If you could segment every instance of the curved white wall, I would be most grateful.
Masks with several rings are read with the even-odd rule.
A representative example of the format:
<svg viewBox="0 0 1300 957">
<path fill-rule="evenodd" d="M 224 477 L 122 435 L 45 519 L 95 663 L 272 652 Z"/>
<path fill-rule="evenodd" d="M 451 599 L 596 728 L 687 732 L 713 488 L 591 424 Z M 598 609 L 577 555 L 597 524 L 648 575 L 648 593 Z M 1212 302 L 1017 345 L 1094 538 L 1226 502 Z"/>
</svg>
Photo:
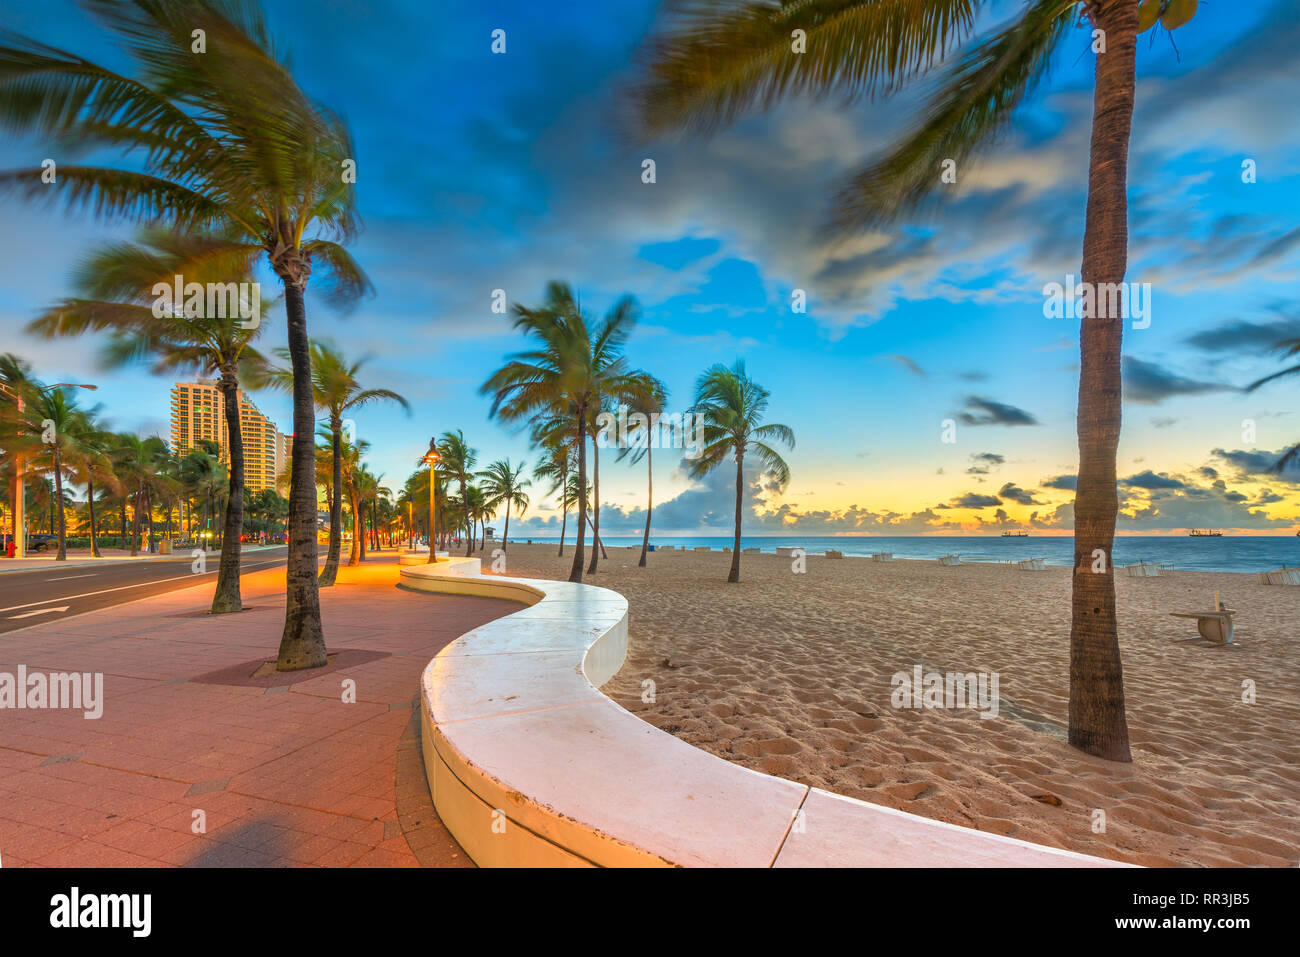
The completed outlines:
<svg viewBox="0 0 1300 957">
<path fill-rule="evenodd" d="M 929 820 L 745 769 L 709 754 L 638 719 L 597 690 L 622 667 L 627 647 L 627 601 L 614 591 L 588 585 L 481 575 L 478 558 L 402 566 L 401 585 L 417 590 L 505 598 L 526 603 L 525 609 L 470 631 L 443 649 L 422 674 L 424 758 L 433 800 L 443 821 L 473 860 L 481 866 L 1123 866 L 1108 861 Z"/>
</svg>

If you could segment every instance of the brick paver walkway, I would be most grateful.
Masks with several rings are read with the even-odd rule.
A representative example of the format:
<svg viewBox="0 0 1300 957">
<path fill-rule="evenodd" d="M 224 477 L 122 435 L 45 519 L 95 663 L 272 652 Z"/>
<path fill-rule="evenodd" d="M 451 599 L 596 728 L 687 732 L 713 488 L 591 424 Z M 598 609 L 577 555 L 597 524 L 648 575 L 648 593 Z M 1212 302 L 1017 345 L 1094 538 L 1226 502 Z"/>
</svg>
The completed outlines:
<svg viewBox="0 0 1300 957">
<path fill-rule="evenodd" d="M 282 627 L 284 570 L 268 570 L 243 578 L 244 613 L 216 617 L 203 614 L 212 594 L 210 584 L 0 636 L 0 672 L 104 672 L 103 715 L 94 721 L 72 710 L 0 710 L 0 853 L 4 866 L 349 866 L 469 865 L 433 812 L 418 753 L 418 725 L 412 710 L 421 670 L 439 648 L 470 629 L 519 607 L 504 601 L 421 594 L 396 589 L 397 565 L 382 557 L 356 569 L 340 568 L 339 585 L 321 592 L 328 648 L 340 658 L 332 668 L 296 675 L 292 684 L 252 676 L 258 662 L 274 658 Z M 345 678 L 355 682 L 355 703 L 345 703 Z"/>
</svg>

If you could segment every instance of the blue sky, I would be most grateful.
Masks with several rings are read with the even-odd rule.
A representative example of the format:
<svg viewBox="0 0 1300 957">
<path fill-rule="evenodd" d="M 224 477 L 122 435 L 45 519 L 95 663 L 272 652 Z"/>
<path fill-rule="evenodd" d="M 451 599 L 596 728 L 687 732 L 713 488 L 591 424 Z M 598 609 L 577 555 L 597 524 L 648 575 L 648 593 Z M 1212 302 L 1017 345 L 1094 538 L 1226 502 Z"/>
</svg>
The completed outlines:
<svg viewBox="0 0 1300 957">
<path fill-rule="evenodd" d="M 669 384 L 671 409 L 684 410 L 700 370 L 741 357 L 772 394 L 770 417 L 795 429 L 791 485 L 781 494 L 753 475 L 747 528 L 752 532 L 923 534 L 997 530 L 1015 524 L 1068 532 L 1076 455 L 1077 323 L 1043 316 L 1043 285 L 1079 273 L 1094 55 L 1080 26 L 1005 135 L 959 175 L 932 215 L 833 244 L 820 231 L 836 186 L 913 120 L 923 85 L 888 103 L 794 103 L 708 139 L 639 143 L 621 127 L 617 98 L 632 76 L 629 64 L 656 18 L 655 3 L 390 3 L 266 0 L 267 14 L 305 89 L 346 116 L 357 144 L 359 207 L 367 228 L 354 249 L 378 292 L 345 317 L 309 298 L 310 329 L 369 359 L 366 379 L 407 395 L 414 413 L 379 406 L 356 415 L 358 435 L 372 443 L 372 466 L 398 487 L 435 431 L 461 427 L 485 464 L 499 457 L 536 459 L 523 440 L 491 421 L 477 386 L 522 340 L 490 309 L 492 289 L 532 305 L 550 278 L 568 279 L 594 314 L 631 292 L 643 307 L 630 357 Z M 1125 531 L 1174 532 L 1195 524 L 1284 533 L 1300 522 L 1300 473 L 1268 475 L 1272 454 L 1300 439 L 1296 378 L 1244 396 L 1239 387 L 1282 366 L 1267 344 L 1300 333 L 1300 111 L 1294 55 L 1300 36 L 1294 3 L 1208 4 L 1177 36 L 1142 37 L 1130 170 L 1130 281 L 1152 283 L 1151 327 L 1126 331 L 1127 402 L 1120 465 Z M 123 228 L 76 219 L 0 195 L 0 348 L 28 357 L 46 380 L 94 381 L 114 426 L 165 433 L 167 383 L 142 369 L 103 371 L 90 341 L 42 342 L 21 329 L 45 304 L 68 293 L 67 277 L 81 256 Z M 666 453 L 656 459 L 657 530 L 724 531 L 731 517 L 729 471 L 696 482 Z M 74 3 L 2 0 L 5 26 L 121 67 L 120 57 Z M 603 529 L 632 532 L 644 522 L 644 469 L 611 463 L 602 474 Z M 50 152 L 40 142 L 0 142 L 0 168 L 34 166 Z M 541 535 L 557 518 L 538 488 L 524 525 Z M 290 413 L 283 397 L 262 393 L 254 401 L 285 427 Z M 282 344 L 282 316 L 269 320 L 266 345 Z M 1018 3 L 994 3 L 988 22 L 1014 15 Z M 506 54 L 491 54 L 491 30 L 506 30 Z M 643 159 L 656 160 L 656 183 L 641 182 Z M 792 290 L 807 292 L 807 313 L 791 310 Z M 1255 161 L 1256 183 L 1242 183 L 1242 160 Z M 943 420 L 956 422 L 955 442 L 940 441 Z"/>
</svg>

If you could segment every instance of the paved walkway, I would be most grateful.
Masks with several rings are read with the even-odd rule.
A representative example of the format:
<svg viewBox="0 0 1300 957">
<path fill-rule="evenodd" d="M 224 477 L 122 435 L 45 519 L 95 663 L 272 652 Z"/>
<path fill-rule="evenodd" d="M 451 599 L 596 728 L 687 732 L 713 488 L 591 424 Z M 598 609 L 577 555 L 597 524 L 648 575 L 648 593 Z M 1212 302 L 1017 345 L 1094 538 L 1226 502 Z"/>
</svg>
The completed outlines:
<svg viewBox="0 0 1300 957">
<path fill-rule="evenodd" d="M 39 672 L 104 672 L 103 715 L 87 720 L 81 710 L 0 710 L 0 855 L 3 865 L 84 866 L 471 866 L 433 812 L 419 755 L 418 713 L 413 710 L 420 672 L 439 649 L 469 629 L 519 608 L 506 601 L 410 593 L 396 588 L 396 560 L 379 557 L 356 569 L 341 568 L 337 586 L 321 591 L 329 652 L 338 654 L 329 668 L 285 677 L 255 674 L 260 663 L 274 658 L 282 626 L 284 571 L 278 568 L 243 577 L 244 613 L 215 617 L 204 614 L 213 586 L 204 585 L 0 636 L 0 676 Z M 355 683 L 355 703 L 344 702 L 348 679 Z"/>
</svg>

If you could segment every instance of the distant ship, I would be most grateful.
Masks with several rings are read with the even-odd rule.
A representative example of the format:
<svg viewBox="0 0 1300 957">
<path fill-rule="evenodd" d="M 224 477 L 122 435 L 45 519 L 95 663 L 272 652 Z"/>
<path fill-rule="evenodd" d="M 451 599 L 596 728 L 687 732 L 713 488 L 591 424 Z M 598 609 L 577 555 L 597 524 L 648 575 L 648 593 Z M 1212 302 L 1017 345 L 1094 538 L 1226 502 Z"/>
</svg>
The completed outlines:
<svg viewBox="0 0 1300 957">
<path fill-rule="evenodd" d="M 1028 537 L 1029 535 L 1028 531 L 1024 530 L 1017 530 L 1013 531 L 1002 531 L 1002 537 Z M 1300 535 L 1300 531 L 1296 534 Z"/>
<path fill-rule="evenodd" d="M 1223 532 L 1219 530 L 1208 529 L 1191 529 L 1189 532 L 1189 537 L 1223 537 Z"/>
</svg>

